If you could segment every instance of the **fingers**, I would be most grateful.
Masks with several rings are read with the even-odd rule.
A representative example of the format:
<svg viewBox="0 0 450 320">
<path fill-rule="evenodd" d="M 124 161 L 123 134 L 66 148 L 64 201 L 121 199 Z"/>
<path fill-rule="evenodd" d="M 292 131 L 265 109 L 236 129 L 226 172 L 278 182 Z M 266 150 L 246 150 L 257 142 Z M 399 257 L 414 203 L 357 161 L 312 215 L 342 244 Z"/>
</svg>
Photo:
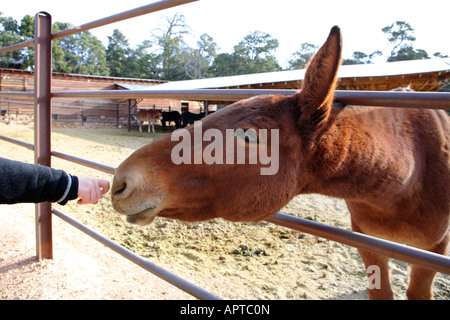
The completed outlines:
<svg viewBox="0 0 450 320">
<path fill-rule="evenodd" d="M 78 196 L 80 199 L 76 202 L 79 204 L 97 204 L 99 199 L 105 194 L 109 191 L 110 185 L 109 181 L 101 179 L 91 178 L 78 178 L 79 183 Z"/>
<path fill-rule="evenodd" d="M 109 181 L 101 179 L 96 180 L 98 181 L 99 186 L 101 189 L 101 195 L 102 195 L 106 194 L 109 190 L 110 189 L 110 185 Z"/>
</svg>

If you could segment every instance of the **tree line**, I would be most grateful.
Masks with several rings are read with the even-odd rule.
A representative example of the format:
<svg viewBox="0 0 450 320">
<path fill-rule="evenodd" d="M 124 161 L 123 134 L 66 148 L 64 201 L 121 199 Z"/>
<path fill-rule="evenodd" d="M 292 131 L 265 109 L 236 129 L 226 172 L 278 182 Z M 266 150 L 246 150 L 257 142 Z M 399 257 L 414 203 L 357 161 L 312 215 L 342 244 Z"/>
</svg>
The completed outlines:
<svg viewBox="0 0 450 320">
<path fill-rule="evenodd" d="M 191 31 L 182 14 L 177 13 L 172 17 L 167 17 L 161 27 L 152 31 L 150 38 L 133 48 L 124 34 L 117 28 L 109 38 L 106 48 L 102 42 L 88 31 L 52 41 L 52 66 L 54 72 L 117 77 L 163 80 L 172 81 L 278 71 L 282 70 L 275 56 L 279 43 L 277 39 L 262 31 L 254 31 L 243 38 L 233 49 L 233 53 L 219 53 L 219 47 L 210 34 L 202 34 L 194 47 L 187 45 L 185 38 Z M 398 21 L 382 29 L 392 47 L 386 61 L 414 60 L 431 58 L 424 49 L 414 49 L 414 30 L 406 21 Z M 27 15 L 19 22 L 11 17 L 3 16 L 0 12 L 0 48 L 34 38 L 34 16 Z M 13 68 L 27 70 L 33 70 L 34 47 L 0 54 L 0 68 Z M 316 44 L 302 43 L 297 51 L 293 53 L 288 61 L 288 69 L 304 69 L 311 56 L 320 48 Z M 372 63 L 374 57 L 383 55 L 381 51 L 370 53 L 355 51 L 351 57 L 343 60 L 343 64 L 363 64 Z M 72 27 L 69 23 L 54 22 L 53 33 Z M 433 57 L 448 57 L 437 51 Z"/>
</svg>

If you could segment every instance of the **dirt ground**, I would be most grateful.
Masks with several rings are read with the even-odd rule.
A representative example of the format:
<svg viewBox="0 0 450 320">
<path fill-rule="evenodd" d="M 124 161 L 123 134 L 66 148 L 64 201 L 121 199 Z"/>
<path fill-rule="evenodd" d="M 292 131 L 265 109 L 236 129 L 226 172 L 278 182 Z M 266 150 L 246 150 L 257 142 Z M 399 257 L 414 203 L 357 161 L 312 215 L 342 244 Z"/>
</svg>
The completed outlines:
<svg viewBox="0 0 450 320">
<path fill-rule="evenodd" d="M 224 299 L 302 300 L 307 299 L 341 300 L 346 299 L 367 300 L 365 270 L 356 249 L 337 243 L 268 223 L 232 223 L 220 219 L 199 223 L 185 223 L 159 218 L 150 226 L 140 227 L 129 224 L 111 208 L 109 193 L 96 205 L 79 206 L 74 202 L 63 207 L 55 205 L 61 210 L 100 233 L 165 269 Z M 193 297 L 135 265 L 58 218 L 53 216 L 54 259 L 37 262 L 35 256 L 34 221 L 34 205 L 30 204 L 0 205 L 0 299 L 67 299 L 74 300 L 97 299 L 193 299 Z M 161 135 L 126 131 L 121 129 L 57 128 L 52 133 L 53 149 L 115 167 L 134 150 Z M 317 195 L 295 197 L 282 211 L 349 230 L 349 214 L 343 201 Z M 397 299 L 404 299 L 407 285 L 407 268 L 404 262 L 391 261 L 393 288 Z M 79 176 L 95 176 L 112 180 L 112 176 L 53 157 L 52 166 Z M 1 156 L 31 163 L 34 156 L 31 151 L 0 140 Z M 0 134 L 33 143 L 33 130 L 31 126 L 0 125 Z M 446 300 L 450 299 L 450 275 L 438 274 L 434 287 L 435 299 Z"/>
</svg>

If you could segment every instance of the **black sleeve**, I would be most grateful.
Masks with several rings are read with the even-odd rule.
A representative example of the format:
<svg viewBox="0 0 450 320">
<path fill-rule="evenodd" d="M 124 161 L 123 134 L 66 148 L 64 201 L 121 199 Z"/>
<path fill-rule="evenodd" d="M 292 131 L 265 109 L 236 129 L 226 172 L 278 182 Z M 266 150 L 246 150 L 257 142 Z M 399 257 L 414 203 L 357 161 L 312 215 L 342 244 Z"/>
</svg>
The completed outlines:
<svg viewBox="0 0 450 320">
<path fill-rule="evenodd" d="M 63 171 L 50 168 L 43 166 L 24 163 L 0 158 L 0 203 L 5 204 L 10 204 L 26 202 L 30 203 L 49 202 L 55 202 L 59 201 L 60 204 L 65 204 L 69 200 L 77 199 L 78 183 L 78 179 L 69 175 Z"/>
</svg>

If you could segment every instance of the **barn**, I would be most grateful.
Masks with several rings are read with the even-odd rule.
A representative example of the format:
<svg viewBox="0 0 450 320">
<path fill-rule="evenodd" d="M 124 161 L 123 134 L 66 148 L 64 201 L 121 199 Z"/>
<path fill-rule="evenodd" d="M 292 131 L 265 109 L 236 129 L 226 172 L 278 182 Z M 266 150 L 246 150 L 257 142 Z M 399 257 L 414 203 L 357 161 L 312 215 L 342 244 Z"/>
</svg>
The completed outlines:
<svg viewBox="0 0 450 320">
<path fill-rule="evenodd" d="M 170 99 L 157 99 L 131 100 L 74 98 L 70 99 L 53 98 L 52 103 L 52 117 L 53 123 L 71 123 L 78 122 L 83 125 L 87 123 L 104 124 L 119 126 L 126 126 L 128 122 L 128 109 L 130 105 L 132 116 L 136 113 L 137 108 L 158 108 L 166 110 L 174 110 L 181 111 L 181 107 L 190 106 L 193 111 L 198 108 L 200 103 Z M 123 90 L 134 90 L 139 89 L 144 90 L 156 85 L 164 83 L 164 81 L 156 80 L 136 79 L 68 74 L 52 73 L 52 91 Z M 0 69 L 0 91 L 30 92 L 34 91 L 34 72 L 14 69 Z M 34 113 L 34 103 L 33 96 L 19 96 L 9 97 L 1 95 L 0 100 L 0 107 L 3 115 L 17 119 L 24 121 L 31 121 Z"/>
<path fill-rule="evenodd" d="M 157 80 L 136 79 L 53 73 L 52 84 L 52 91 L 113 90 L 154 90 L 215 89 L 300 89 L 306 70 L 289 70 L 285 71 L 181 81 L 168 82 Z M 444 91 L 450 91 L 450 58 L 418 60 L 384 63 L 357 65 L 344 65 L 339 68 L 339 77 L 338 90 L 388 91 L 400 87 L 409 87 L 414 90 L 431 92 Z M 164 111 L 184 111 L 199 112 L 204 110 L 205 101 L 188 101 L 169 99 L 135 99 L 131 100 L 74 98 L 70 99 L 62 99 L 54 98 L 52 102 L 52 115 L 54 123 L 72 122 L 109 124 L 117 126 L 128 126 L 129 116 L 133 117 L 138 109 L 158 108 Z M 30 92 L 34 90 L 34 72 L 28 71 L 5 69 L 0 69 L 0 91 L 11 91 Z M 30 117 L 33 112 L 33 103 L 32 96 L 16 97 L 0 96 L 0 106 L 2 113 L 19 117 Z M 218 104 L 227 104 L 227 102 L 207 101 L 209 107 Z"/>
</svg>

